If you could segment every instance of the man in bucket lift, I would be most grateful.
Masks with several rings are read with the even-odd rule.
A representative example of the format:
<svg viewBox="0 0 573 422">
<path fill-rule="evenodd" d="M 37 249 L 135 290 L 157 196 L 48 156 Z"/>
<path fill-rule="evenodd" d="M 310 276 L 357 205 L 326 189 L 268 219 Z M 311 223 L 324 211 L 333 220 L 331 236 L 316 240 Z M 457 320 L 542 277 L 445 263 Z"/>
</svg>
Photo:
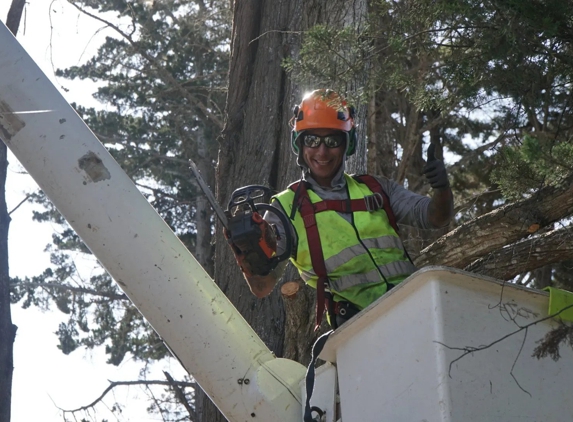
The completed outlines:
<svg viewBox="0 0 573 422">
<path fill-rule="evenodd" d="M 329 322 L 334 329 L 369 305 L 416 270 L 398 235 L 397 223 L 428 229 L 445 227 L 453 216 L 453 198 L 444 164 L 434 157 L 434 144 L 430 145 L 424 173 L 434 191 L 431 198 L 411 192 L 392 180 L 368 175 L 354 176 L 345 173 L 346 158 L 355 152 L 357 137 L 353 110 L 336 92 L 329 90 L 317 90 L 303 98 L 302 103 L 293 109 L 291 144 L 302 172 L 301 179 L 273 198 L 272 205 L 278 208 L 289 218 L 290 226 L 286 228 L 275 214 L 267 212 L 261 224 L 274 226 L 278 235 L 276 251 L 280 256 L 285 250 L 284 230 L 289 230 L 294 241 L 290 259 L 299 271 L 302 279 L 317 290 L 317 327 L 326 306 Z M 272 291 L 286 266 L 286 260 L 281 262 L 272 270 L 258 271 L 256 262 L 250 262 L 249 255 L 230 244 L 252 292 L 258 297 L 264 297 Z"/>
</svg>

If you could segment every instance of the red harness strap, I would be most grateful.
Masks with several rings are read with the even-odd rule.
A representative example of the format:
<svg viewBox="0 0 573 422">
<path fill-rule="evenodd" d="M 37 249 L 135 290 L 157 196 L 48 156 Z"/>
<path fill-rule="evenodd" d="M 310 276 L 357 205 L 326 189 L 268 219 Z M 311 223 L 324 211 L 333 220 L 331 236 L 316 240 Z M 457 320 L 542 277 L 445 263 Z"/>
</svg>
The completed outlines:
<svg viewBox="0 0 573 422">
<path fill-rule="evenodd" d="M 328 280 L 326 268 L 317 224 L 315 216 L 315 208 L 310 199 L 304 182 L 300 182 L 299 186 L 294 188 L 299 192 L 297 207 L 298 205 L 305 226 L 311 259 L 312 266 L 318 277 L 316 288 L 317 293 L 316 312 L 316 323 L 315 330 L 319 329 L 325 305 L 325 284 Z"/>
<path fill-rule="evenodd" d="M 305 182 L 296 182 L 288 187 L 295 192 L 295 202 L 294 207 L 299 209 L 305 226 L 312 266 L 318 278 L 316 288 L 317 293 L 316 314 L 316 331 L 320 326 L 325 307 L 325 285 L 328 281 L 328 277 L 315 214 L 321 212 L 329 210 L 346 213 L 361 211 L 375 211 L 383 207 L 387 214 L 392 227 L 398 232 L 396 220 L 389 203 L 389 198 L 378 181 L 370 175 L 361 175 L 353 177 L 359 182 L 367 185 L 374 194 L 363 199 L 345 200 L 324 200 L 313 204 L 309 197 Z M 381 195 L 379 200 L 375 194 Z"/>
<path fill-rule="evenodd" d="M 364 175 L 353 175 L 352 177 L 359 182 L 365 184 L 373 193 L 378 193 L 382 196 L 383 200 L 383 207 L 388 217 L 391 226 L 398 234 L 399 230 L 397 225 L 395 216 L 391 207 L 388 195 L 384 191 L 379 181 L 374 177 L 365 173 Z"/>
</svg>

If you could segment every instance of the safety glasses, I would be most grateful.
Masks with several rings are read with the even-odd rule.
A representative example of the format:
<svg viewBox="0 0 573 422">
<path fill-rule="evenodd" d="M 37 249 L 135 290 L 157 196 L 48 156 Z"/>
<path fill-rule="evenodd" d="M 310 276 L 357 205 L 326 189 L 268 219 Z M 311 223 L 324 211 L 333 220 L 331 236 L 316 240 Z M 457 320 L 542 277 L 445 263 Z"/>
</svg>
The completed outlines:
<svg viewBox="0 0 573 422">
<path fill-rule="evenodd" d="M 346 133 L 338 133 L 324 136 L 320 136 L 311 134 L 302 134 L 302 144 L 307 147 L 312 148 L 318 148 L 322 142 L 326 147 L 331 148 L 336 148 L 341 146 L 346 140 Z"/>
</svg>

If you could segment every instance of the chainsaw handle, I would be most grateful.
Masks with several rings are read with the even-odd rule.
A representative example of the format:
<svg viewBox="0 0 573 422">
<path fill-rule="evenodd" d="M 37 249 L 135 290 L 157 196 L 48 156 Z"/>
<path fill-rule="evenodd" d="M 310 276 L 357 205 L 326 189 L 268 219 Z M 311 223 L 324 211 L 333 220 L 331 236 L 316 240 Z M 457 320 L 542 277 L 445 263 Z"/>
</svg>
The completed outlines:
<svg viewBox="0 0 573 422">
<path fill-rule="evenodd" d="M 247 204 L 251 209 L 254 212 L 259 205 L 254 203 L 254 199 L 264 199 L 266 195 L 270 196 L 271 192 L 269 188 L 265 186 L 261 185 L 249 185 L 237 189 L 233 192 L 230 200 L 227 207 L 227 211 L 229 211 L 234 207 L 244 204 Z"/>
<path fill-rule="evenodd" d="M 283 225 L 286 241 L 285 251 L 279 256 L 272 257 L 272 260 L 275 260 L 278 264 L 278 262 L 289 258 L 292 251 L 292 238 L 289 225 L 290 223 L 285 215 L 278 209 L 274 206 L 262 203 L 256 204 L 257 211 L 261 210 L 268 211 L 275 214 L 280 220 Z"/>
</svg>

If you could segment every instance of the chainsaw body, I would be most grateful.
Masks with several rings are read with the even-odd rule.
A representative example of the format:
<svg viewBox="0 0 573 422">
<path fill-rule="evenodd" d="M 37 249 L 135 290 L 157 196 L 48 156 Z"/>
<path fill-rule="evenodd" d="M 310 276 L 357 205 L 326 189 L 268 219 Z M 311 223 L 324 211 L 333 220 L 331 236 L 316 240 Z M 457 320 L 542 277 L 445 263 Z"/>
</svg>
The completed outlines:
<svg viewBox="0 0 573 422">
<path fill-rule="evenodd" d="M 250 185 L 234 190 L 225 212 L 228 224 L 226 236 L 229 243 L 237 249 L 239 253 L 244 255 L 258 275 L 266 275 L 275 268 L 278 262 L 289 257 L 291 250 L 291 242 L 288 221 L 282 212 L 266 203 L 257 201 L 270 201 L 271 192 L 268 187 L 257 185 Z M 281 239 L 276 228 L 266 223 L 262 216 L 263 211 L 267 211 L 277 215 L 285 227 L 286 245 L 285 252 L 279 256 L 276 255 L 277 241 Z"/>
</svg>

